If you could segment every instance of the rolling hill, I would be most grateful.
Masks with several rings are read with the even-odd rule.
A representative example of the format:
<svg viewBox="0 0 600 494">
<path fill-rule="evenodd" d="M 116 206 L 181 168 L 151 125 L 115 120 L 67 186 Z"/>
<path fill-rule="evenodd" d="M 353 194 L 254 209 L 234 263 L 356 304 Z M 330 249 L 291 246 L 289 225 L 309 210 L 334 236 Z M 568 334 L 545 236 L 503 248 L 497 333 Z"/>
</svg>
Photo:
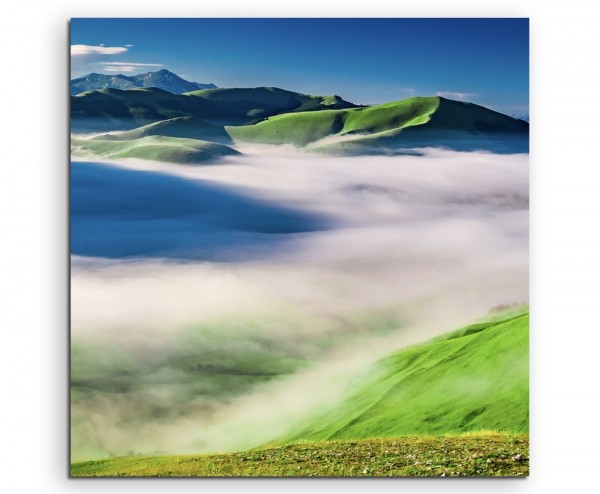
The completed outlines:
<svg viewBox="0 0 600 494">
<path fill-rule="evenodd" d="M 165 69 L 157 71 L 128 76 L 122 74 L 112 75 L 93 73 L 71 80 L 71 85 L 70 87 L 71 95 L 75 95 L 87 91 L 99 90 L 107 88 L 127 90 L 143 87 L 155 87 L 173 93 L 182 93 L 200 89 L 215 88 L 216 86 L 211 83 L 200 83 L 188 81 Z"/>
<path fill-rule="evenodd" d="M 529 312 L 516 312 L 502 318 L 472 325 L 422 344 L 395 353 L 379 363 L 381 372 L 370 382 L 357 388 L 356 393 L 334 410 L 313 419 L 283 440 L 288 443 L 304 440 L 350 440 L 415 435 L 457 434 L 474 431 L 491 430 L 512 433 L 528 433 L 528 413 L 529 394 L 528 377 L 528 338 Z"/>
<path fill-rule="evenodd" d="M 370 107 L 339 108 L 350 104 L 336 97 L 314 97 L 271 88 L 250 89 L 214 89 L 176 95 L 153 89 L 125 91 L 113 90 L 85 93 L 74 98 L 73 125 L 88 125 L 97 119 L 102 127 L 115 129 L 133 126 L 132 121 L 149 123 L 120 134 L 100 136 L 95 139 L 126 140 L 155 135 L 199 139 L 225 144 L 239 143 L 290 144 L 311 151 L 345 155 L 401 153 L 413 148 L 442 147 L 464 151 L 481 150 L 502 153 L 528 152 L 529 124 L 478 105 L 435 97 L 418 97 Z M 246 125 L 224 125 L 233 122 L 239 122 L 246 120 Z M 278 113 L 261 119 L 261 114 Z"/>
<path fill-rule="evenodd" d="M 179 117 L 195 117 L 219 114 L 221 109 L 208 101 L 172 93 L 156 88 L 144 88 L 128 90 L 112 89 L 108 88 L 97 91 L 89 91 L 71 97 L 71 131 L 118 130 L 129 129 L 167 119 Z"/>
<path fill-rule="evenodd" d="M 407 100 L 370 107 L 344 110 L 327 110 L 316 113 L 307 113 L 285 114 L 271 117 L 253 125 L 234 127 L 228 127 L 227 130 L 235 140 L 246 142 L 258 142 L 268 144 L 293 144 L 297 146 L 305 146 L 333 136 L 348 136 L 356 138 L 364 134 L 373 134 L 426 122 L 431 114 L 437 109 L 438 101 L 434 98 L 413 98 Z"/>
<path fill-rule="evenodd" d="M 71 127 L 74 132 L 130 129 L 162 120 L 180 117 L 195 117 L 221 125 L 238 125 L 251 123 L 260 118 L 264 118 L 278 114 L 299 111 L 312 111 L 335 108 L 352 108 L 356 106 L 336 96 L 312 96 L 270 87 L 253 88 L 209 89 L 180 94 L 175 94 L 155 88 L 144 88 L 125 90 L 107 88 L 97 91 L 88 91 L 71 97 Z"/>
<path fill-rule="evenodd" d="M 197 117 L 176 117 L 176 118 L 160 121 L 127 131 L 115 134 L 107 134 L 94 137 L 93 140 L 102 140 L 119 141 L 137 139 L 150 136 L 161 136 L 187 138 L 205 140 L 225 144 L 229 144 L 233 142 L 230 136 L 225 130 L 223 126 L 213 125 Z"/>
<path fill-rule="evenodd" d="M 244 118 L 258 119 L 283 113 L 294 112 L 319 111 L 325 109 L 332 109 L 353 108 L 358 106 L 344 100 L 339 96 L 313 96 L 272 87 L 260 87 L 256 88 L 224 88 L 210 89 L 186 93 L 187 95 L 205 100 L 223 106 L 230 111 L 234 111 Z"/>
<path fill-rule="evenodd" d="M 86 157 L 93 156 L 106 159 L 136 158 L 183 164 L 191 164 L 211 161 L 223 156 L 240 154 L 236 151 L 224 145 L 201 140 L 160 136 L 149 136 L 128 140 L 120 140 L 72 139 L 71 144 L 72 156 Z"/>
<path fill-rule="evenodd" d="M 274 144 L 290 143 L 299 146 L 306 146 L 312 150 L 344 154 L 387 153 L 399 149 L 435 146 L 461 150 L 475 150 L 480 149 L 498 152 L 528 152 L 528 123 L 477 105 L 450 100 L 440 97 L 416 97 L 409 99 L 370 107 L 321 111 L 313 113 L 296 113 L 273 116 L 255 124 L 225 128 L 235 141 Z"/>
</svg>

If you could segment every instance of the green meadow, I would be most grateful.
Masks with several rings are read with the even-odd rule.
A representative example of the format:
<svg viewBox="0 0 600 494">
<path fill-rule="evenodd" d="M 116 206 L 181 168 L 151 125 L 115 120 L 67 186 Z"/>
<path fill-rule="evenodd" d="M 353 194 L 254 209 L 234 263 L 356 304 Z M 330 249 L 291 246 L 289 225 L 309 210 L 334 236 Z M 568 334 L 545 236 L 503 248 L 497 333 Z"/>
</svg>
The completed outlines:
<svg viewBox="0 0 600 494">
<path fill-rule="evenodd" d="M 292 440 L 309 440 L 359 439 L 413 435 L 452 434 L 484 430 L 500 431 L 510 433 L 527 433 L 529 421 L 528 410 L 528 340 L 529 314 L 525 312 L 509 318 L 476 324 L 398 352 L 378 363 L 380 373 L 376 379 L 359 387 L 354 395 L 334 410 L 318 418 L 292 435 Z"/>
<path fill-rule="evenodd" d="M 248 451 L 206 455 L 132 456 L 74 463 L 71 472 L 73 476 L 324 476 L 517 476 L 528 475 L 528 393 L 528 309 L 517 309 L 393 353 L 374 364 L 377 370 L 370 378 L 358 378 L 356 391 L 340 405 L 310 418 L 283 437 Z M 204 358 L 200 369 L 195 358 L 171 363 L 172 368 L 206 375 L 218 388 L 212 377 L 226 379 L 228 387 L 239 377 L 241 386 L 247 385 L 244 379 L 266 380 L 304 365 L 284 359 L 274 363 L 249 352 L 245 359 L 238 359 L 226 373 L 221 360 L 215 355 L 219 368 Z M 89 379 L 74 379 L 80 393 L 103 384 Z M 75 354 L 73 359 L 85 361 L 85 355 Z M 129 375 L 130 382 L 140 382 Z M 129 379 L 123 372 L 124 384 Z"/>
</svg>

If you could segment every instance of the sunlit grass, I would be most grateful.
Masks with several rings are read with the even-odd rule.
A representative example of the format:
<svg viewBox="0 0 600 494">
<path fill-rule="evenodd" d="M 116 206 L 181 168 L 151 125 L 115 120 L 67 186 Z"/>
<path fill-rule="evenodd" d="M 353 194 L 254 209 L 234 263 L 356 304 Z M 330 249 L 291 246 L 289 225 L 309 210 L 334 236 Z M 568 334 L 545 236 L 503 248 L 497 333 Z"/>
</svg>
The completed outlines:
<svg viewBox="0 0 600 494">
<path fill-rule="evenodd" d="M 523 476 L 529 475 L 529 443 L 527 435 L 486 432 L 473 432 L 465 435 L 406 437 L 355 441 L 303 442 L 298 444 L 240 452 L 209 455 L 138 456 L 77 463 L 71 466 L 71 476 L 186 476 L 251 477 L 257 476 L 278 477 L 315 476 L 330 477 L 362 476 L 371 477 L 402 476 Z"/>
</svg>

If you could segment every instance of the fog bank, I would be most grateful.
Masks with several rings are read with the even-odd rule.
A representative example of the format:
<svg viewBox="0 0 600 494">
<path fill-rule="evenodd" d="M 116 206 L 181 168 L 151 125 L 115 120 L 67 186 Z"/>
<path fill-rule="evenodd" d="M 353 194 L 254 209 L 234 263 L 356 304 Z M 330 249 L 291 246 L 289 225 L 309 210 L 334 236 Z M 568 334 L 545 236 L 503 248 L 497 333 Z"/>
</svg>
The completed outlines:
<svg viewBox="0 0 600 494">
<path fill-rule="evenodd" d="M 218 451 L 245 448 L 281 438 L 311 416 L 331 407 L 378 373 L 374 362 L 395 350 L 476 320 L 496 305 L 528 301 L 528 156 L 427 150 L 424 156 L 325 157 L 279 148 L 245 147 L 243 156 L 229 158 L 212 166 L 190 167 L 132 160 L 107 166 L 74 164 L 94 171 L 73 181 L 75 254 L 72 261 L 73 430 L 75 459 L 134 453 Z M 81 241 L 93 247 L 78 250 Z"/>
</svg>

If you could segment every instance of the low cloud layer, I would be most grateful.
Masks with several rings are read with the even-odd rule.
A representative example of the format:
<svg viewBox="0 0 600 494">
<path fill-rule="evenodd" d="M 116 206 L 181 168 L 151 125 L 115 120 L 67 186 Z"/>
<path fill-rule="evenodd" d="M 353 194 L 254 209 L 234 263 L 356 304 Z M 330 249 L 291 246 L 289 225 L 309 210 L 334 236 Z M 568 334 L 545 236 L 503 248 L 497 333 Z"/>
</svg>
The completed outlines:
<svg viewBox="0 0 600 494">
<path fill-rule="evenodd" d="M 155 70 L 159 67 L 163 67 L 163 64 L 149 63 L 123 62 L 116 62 L 112 61 L 110 62 L 100 62 L 101 68 L 103 71 L 110 72 L 128 73 L 139 72 L 145 70 Z"/>
<path fill-rule="evenodd" d="M 118 164 L 131 187 L 110 187 L 112 209 L 82 199 L 75 214 L 86 204 L 109 224 L 129 216 L 132 222 L 152 223 L 163 209 L 164 236 L 177 238 L 178 225 L 191 216 L 175 187 L 167 202 L 159 190 L 143 195 L 144 181 L 160 176 L 197 192 L 200 201 L 214 202 L 208 190 L 220 190 L 219 201 L 242 197 L 265 207 L 258 212 L 243 206 L 219 209 L 229 236 L 224 245 L 215 240 L 214 221 L 205 215 L 204 236 L 189 237 L 195 252 L 229 249 L 227 258 L 170 255 L 168 244 L 159 256 L 73 256 L 72 281 L 73 403 L 73 455 L 77 459 L 132 453 L 220 451 L 253 446 L 281 438 L 313 415 L 324 412 L 377 374 L 375 362 L 396 349 L 423 340 L 479 318 L 495 305 L 528 302 L 528 156 L 427 150 L 424 156 L 335 158 L 295 152 L 287 148 L 245 147 L 243 156 L 230 158 L 214 166 L 191 167 L 139 161 Z M 242 215 L 259 215 L 269 222 L 268 208 L 328 221 L 319 228 L 286 232 L 265 230 L 259 243 L 236 242 Z M 97 188 L 116 168 L 93 168 L 104 178 L 76 175 L 73 192 L 99 197 Z M 124 236 L 119 228 L 103 233 L 107 241 L 136 243 L 136 235 Z M 150 208 L 154 220 L 136 218 L 138 208 Z"/>
<path fill-rule="evenodd" d="M 114 55 L 124 53 L 128 51 L 128 48 L 124 47 L 109 47 L 102 45 L 95 46 L 89 45 L 71 45 L 70 50 L 72 57 L 80 57 L 92 55 Z"/>
</svg>

